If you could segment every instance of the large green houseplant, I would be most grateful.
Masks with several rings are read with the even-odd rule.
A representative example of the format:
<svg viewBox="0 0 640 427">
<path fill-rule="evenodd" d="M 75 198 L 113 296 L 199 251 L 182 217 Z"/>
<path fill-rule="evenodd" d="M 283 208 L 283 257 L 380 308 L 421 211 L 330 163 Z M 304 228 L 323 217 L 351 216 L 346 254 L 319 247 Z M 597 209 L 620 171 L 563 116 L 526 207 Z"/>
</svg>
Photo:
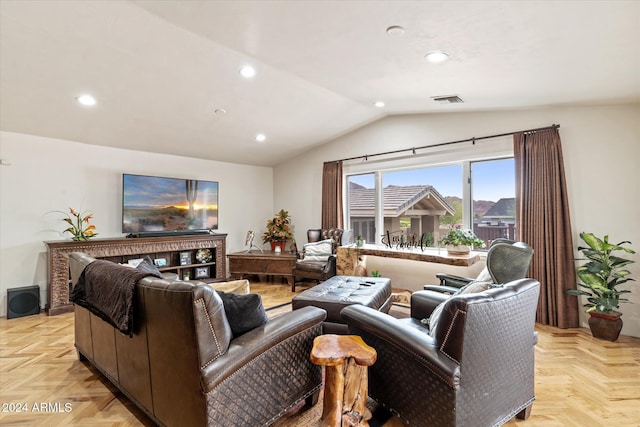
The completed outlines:
<svg viewBox="0 0 640 427">
<path fill-rule="evenodd" d="M 485 246 L 484 241 L 478 238 L 471 230 L 458 228 L 449 231 L 445 236 L 441 238 L 440 243 L 441 244 L 447 247 L 447 252 L 454 254 L 462 254 L 469 253 L 471 246 L 481 248 Z"/>
<path fill-rule="evenodd" d="M 624 267 L 635 261 L 614 255 L 621 251 L 633 255 L 635 251 L 624 245 L 631 244 L 628 240 L 616 244 L 610 243 L 607 234 L 601 239 L 592 234 L 583 232 L 580 236 L 587 246 L 579 246 L 578 249 L 583 257 L 576 260 L 581 261 L 589 261 L 577 268 L 577 275 L 579 279 L 578 287 L 582 289 L 567 289 L 568 294 L 579 296 L 586 296 L 587 301 L 584 305 L 586 312 L 590 314 L 589 325 L 594 337 L 614 341 L 618 338 L 622 325 L 621 313 L 617 311 L 620 303 L 629 301 L 621 295 L 632 292 L 625 289 L 618 289 L 620 285 L 635 280 L 628 276 L 632 273 Z"/>
</svg>

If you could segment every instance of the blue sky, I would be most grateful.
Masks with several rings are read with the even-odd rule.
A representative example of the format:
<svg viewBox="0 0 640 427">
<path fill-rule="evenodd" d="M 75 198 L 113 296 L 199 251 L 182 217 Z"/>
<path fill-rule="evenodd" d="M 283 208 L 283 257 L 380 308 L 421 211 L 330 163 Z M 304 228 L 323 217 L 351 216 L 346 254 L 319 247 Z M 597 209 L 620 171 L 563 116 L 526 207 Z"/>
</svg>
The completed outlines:
<svg viewBox="0 0 640 427">
<path fill-rule="evenodd" d="M 515 197 L 515 169 L 513 157 L 509 159 L 495 160 L 472 163 L 473 195 L 473 200 L 486 200 L 497 201 L 501 198 L 511 198 Z"/>
<path fill-rule="evenodd" d="M 515 197 L 514 181 L 515 183 L 513 158 L 478 162 L 472 162 L 473 189 L 473 200 L 484 200 L 497 201 L 501 198 Z M 462 198 L 462 165 L 451 165 L 438 167 L 390 172 L 384 172 L 383 177 L 383 186 L 394 185 L 432 185 L 444 196 L 456 196 Z M 374 178 L 373 174 L 351 176 L 350 180 L 368 188 L 374 188 Z"/>
</svg>

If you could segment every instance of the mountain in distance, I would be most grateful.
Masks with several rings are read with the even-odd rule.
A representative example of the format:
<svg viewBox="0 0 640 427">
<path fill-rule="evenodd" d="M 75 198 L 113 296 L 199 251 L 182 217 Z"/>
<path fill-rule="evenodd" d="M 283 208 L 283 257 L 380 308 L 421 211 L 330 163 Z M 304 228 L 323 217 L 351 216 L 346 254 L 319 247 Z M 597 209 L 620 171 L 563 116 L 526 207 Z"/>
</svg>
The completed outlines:
<svg viewBox="0 0 640 427">
<path fill-rule="evenodd" d="M 482 200 L 473 200 L 473 208 L 474 214 L 479 215 L 484 215 L 496 202 L 492 201 Z M 461 203 L 462 199 L 456 196 L 446 196 L 445 199 L 450 205 L 454 202 Z"/>
</svg>

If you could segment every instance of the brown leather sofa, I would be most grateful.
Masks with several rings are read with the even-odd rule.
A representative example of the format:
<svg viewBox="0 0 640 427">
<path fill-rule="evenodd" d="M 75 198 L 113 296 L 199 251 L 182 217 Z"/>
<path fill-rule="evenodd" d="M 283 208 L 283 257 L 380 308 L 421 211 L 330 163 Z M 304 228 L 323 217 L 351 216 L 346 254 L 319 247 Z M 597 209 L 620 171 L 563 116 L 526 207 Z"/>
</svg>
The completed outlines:
<svg viewBox="0 0 640 427">
<path fill-rule="evenodd" d="M 233 339 L 220 297 L 207 285 L 193 281 L 185 282 L 148 277 L 140 280 L 135 287 L 133 334 L 125 335 L 83 307 L 75 305 L 75 344 L 81 359 L 87 359 L 159 426 L 262 426 L 271 424 L 292 406 L 305 399 L 310 404 L 316 403 L 322 380 L 320 367 L 312 364 L 309 356 L 315 337 L 321 334 L 321 326 L 326 314 L 324 310 L 310 307 L 285 314 Z M 71 279 L 76 283 L 83 269 L 95 259 L 80 253 L 70 254 Z"/>
<path fill-rule="evenodd" d="M 348 324 L 350 333 L 362 336 L 365 342 L 377 350 L 377 361 L 369 370 L 369 395 L 413 426 L 470 427 L 500 426 L 515 416 L 523 419 L 528 417 L 534 400 L 534 348 L 537 338 L 534 328 L 540 284 L 532 279 L 521 279 L 482 292 L 452 296 L 430 291 L 420 291 L 413 293 L 411 301 L 411 319 L 397 319 L 373 309 L 359 305 L 352 305 L 342 309 L 341 316 Z M 443 301 L 436 325 L 429 330 L 421 320 L 434 317 L 433 307 Z"/>
</svg>

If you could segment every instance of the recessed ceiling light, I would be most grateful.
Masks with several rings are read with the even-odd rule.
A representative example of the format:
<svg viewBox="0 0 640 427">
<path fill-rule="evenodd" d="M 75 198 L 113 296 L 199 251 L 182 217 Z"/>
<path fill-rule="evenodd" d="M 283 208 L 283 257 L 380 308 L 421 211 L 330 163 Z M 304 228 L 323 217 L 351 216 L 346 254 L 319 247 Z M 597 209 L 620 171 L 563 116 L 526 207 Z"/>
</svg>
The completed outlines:
<svg viewBox="0 0 640 427">
<path fill-rule="evenodd" d="M 379 108 L 383 108 L 385 105 L 386 104 L 382 101 L 376 101 L 375 103 L 374 101 L 374 106 Z"/>
<path fill-rule="evenodd" d="M 251 78 L 255 76 L 256 72 L 255 68 L 252 67 L 252 66 L 246 65 L 242 67 L 241 67 L 239 71 L 239 72 L 243 77 L 247 78 Z"/>
<path fill-rule="evenodd" d="M 262 142 L 266 141 L 266 135 L 262 134 L 257 134 L 255 138 L 257 142 Z"/>
<path fill-rule="evenodd" d="M 426 54 L 425 57 L 426 60 L 431 63 L 440 63 L 446 61 L 449 57 L 447 53 L 437 50 L 439 51 L 433 51 Z"/>
<path fill-rule="evenodd" d="M 85 106 L 92 106 L 96 105 L 97 101 L 96 100 L 92 95 L 88 94 L 84 94 L 75 98 L 77 102 Z"/>
<path fill-rule="evenodd" d="M 389 35 L 400 35 L 404 34 L 405 31 L 403 27 L 395 25 L 387 28 L 386 31 Z"/>
</svg>

